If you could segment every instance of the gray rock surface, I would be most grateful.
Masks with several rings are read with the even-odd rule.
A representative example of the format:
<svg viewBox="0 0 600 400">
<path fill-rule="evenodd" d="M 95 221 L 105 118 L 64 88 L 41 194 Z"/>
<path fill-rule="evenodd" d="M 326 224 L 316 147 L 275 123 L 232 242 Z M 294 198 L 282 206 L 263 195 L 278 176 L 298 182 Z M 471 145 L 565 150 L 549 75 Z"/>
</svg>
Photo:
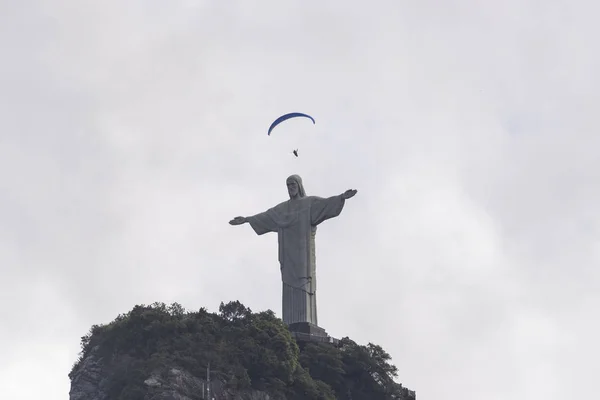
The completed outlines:
<svg viewBox="0 0 600 400">
<path fill-rule="evenodd" d="M 144 381 L 145 389 L 145 399 L 150 400 L 200 400 L 206 398 L 206 380 L 195 376 L 182 369 L 174 367 L 169 367 L 162 371 L 156 371 L 148 376 Z M 96 352 L 92 351 L 82 362 L 72 378 L 69 400 L 111 400 L 106 389 L 108 384 L 108 377 L 111 373 L 110 367 L 106 366 L 102 359 L 97 357 Z M 226 388 L 222 382 L 216 380 L 211 382 L 210 389 L 210 399 L 219 400 L 273 400 L 267 393 L 256 391 L 237 392 Z"/>
<path fill-rule="evenodd" d="M 106 386 L 106 378 L 104 374 L 102 360 L 95 356 L 97 348 L 95 348 L 91 351 L 91 355 L 83 360 L 71 382 L 71 388 L 69 394 L 69 400 L 101 400 L 108 399 L 108 394 L 104 389 Z"/>
</svg>

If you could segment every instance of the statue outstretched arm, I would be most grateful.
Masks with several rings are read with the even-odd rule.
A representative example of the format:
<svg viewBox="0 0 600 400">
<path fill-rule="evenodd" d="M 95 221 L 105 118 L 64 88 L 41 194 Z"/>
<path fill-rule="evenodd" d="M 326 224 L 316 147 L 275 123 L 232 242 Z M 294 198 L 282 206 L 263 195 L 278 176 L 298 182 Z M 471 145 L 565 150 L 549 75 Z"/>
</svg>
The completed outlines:
<svg viewBox="0 0 600 400">
<path fill-rule="evenodd" d="M 245 217 L 240 216 L 236 217 L 230 221 L 229 220 L 229 224 L 234 225 L 240 225 L 248 222 L 247 218 Z"/>
<path fill-rule="evenodd" d="M 322 198 L 314 196 L 312 198 L 313 200 L 311 206 L 311 225 L 317 226 L 324 221 L 338 216 L 341 212 L 344 206 L 346 200 L 357 194 L 357 190 L 353 189 L 349 189 L 342 194 L 326 198 Z"/>
<path fill-rule="evenodd" d="M 240 216 L 236 217 L 228 222 L 232 225 L 240 225 L 248 223 L 258 235 L 261 235 L 270 232 L 277 232 L 278 226 L 268 212 L 264 212 L 253 216 L 248 217 L 244 217 Z"/>
<path fill-rule="evenodd" d="M 341 195 L 344 200 L 348 199 L 356 195 L 357 191 L 358 190 L 352 189 L 350 189 L 346 191 Z"/>
</svg>

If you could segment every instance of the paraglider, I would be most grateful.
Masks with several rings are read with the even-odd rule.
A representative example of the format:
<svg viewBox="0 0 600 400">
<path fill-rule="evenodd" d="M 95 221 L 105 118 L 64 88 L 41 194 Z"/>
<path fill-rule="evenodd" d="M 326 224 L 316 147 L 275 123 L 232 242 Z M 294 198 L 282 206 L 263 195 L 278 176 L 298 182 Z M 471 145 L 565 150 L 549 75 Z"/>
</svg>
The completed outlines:
<svg viewBox="0 0 600 400">
<path fill-rule="evenodd" d="M 305 117 L 311 119 L 314 125 L 315 124 L 315 120 L 310 116 L 306 114 L 302 113 L 294 112 L 296 113 L 289 113 L 281 116 L 274 121 L 269 128 L 268 133 L 269 137 L 271 133 L 271 132 L 277 125 L 286 120 L 291 118 L 300 117 Z"/>
<path fill-rule="evenodd" d="M 313 124 L 315 124 L 315 120 L 309 115 L 303 113 L 293 112 L 295 113 L 291 113 L 285 114 L 281 116 L 274 121 L 269 128 L 268 133 L 269 137 L 274 128 L 282 122 L 287 120 L 291 118 L 300 117 L 304 117 L 309 119 L 312 120 Z M 292 151 L 292 153 L 296 156 L 294 157 L 298 157 L 298 149 Z"/>
</svg>

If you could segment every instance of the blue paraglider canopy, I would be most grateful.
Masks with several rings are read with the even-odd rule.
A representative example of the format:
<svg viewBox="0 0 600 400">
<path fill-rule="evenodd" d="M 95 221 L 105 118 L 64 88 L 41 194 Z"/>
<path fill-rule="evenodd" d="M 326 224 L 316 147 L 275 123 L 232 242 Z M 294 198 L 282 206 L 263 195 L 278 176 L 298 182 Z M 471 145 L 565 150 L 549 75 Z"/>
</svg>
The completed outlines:
<svg viewBox="0 0 600 400">
<path fill-rule="evenodd" d="M 294 112 L 296 113 L 289 113 L 281 116 L 274 121 L 269 128 L 268 133 L 268 135 L 270 135 L 272 130 L 279 124 L 284 121 L 291 118 L 300 117 L 305 117 L 311 119 L 314 125 L 315 124 L 315 120 L 310 116 L 306 114 L 302 113 Z"/>
</svg>

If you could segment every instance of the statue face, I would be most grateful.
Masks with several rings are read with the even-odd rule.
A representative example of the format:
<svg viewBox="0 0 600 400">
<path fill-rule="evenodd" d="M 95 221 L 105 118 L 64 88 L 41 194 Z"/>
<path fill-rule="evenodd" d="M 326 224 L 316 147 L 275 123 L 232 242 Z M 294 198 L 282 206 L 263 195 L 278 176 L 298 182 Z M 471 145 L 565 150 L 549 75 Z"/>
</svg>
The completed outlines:
<svg viewBox="0 0 600 400">
<path fill-rule="evenodd" d="M 294 198 L 298 196 L 299 192 L 299 188 L 297 182 L 294 180 L 289 180 L 285 183 L 287 183 L 288 191 L 290 198 Z"/>
</svg>

